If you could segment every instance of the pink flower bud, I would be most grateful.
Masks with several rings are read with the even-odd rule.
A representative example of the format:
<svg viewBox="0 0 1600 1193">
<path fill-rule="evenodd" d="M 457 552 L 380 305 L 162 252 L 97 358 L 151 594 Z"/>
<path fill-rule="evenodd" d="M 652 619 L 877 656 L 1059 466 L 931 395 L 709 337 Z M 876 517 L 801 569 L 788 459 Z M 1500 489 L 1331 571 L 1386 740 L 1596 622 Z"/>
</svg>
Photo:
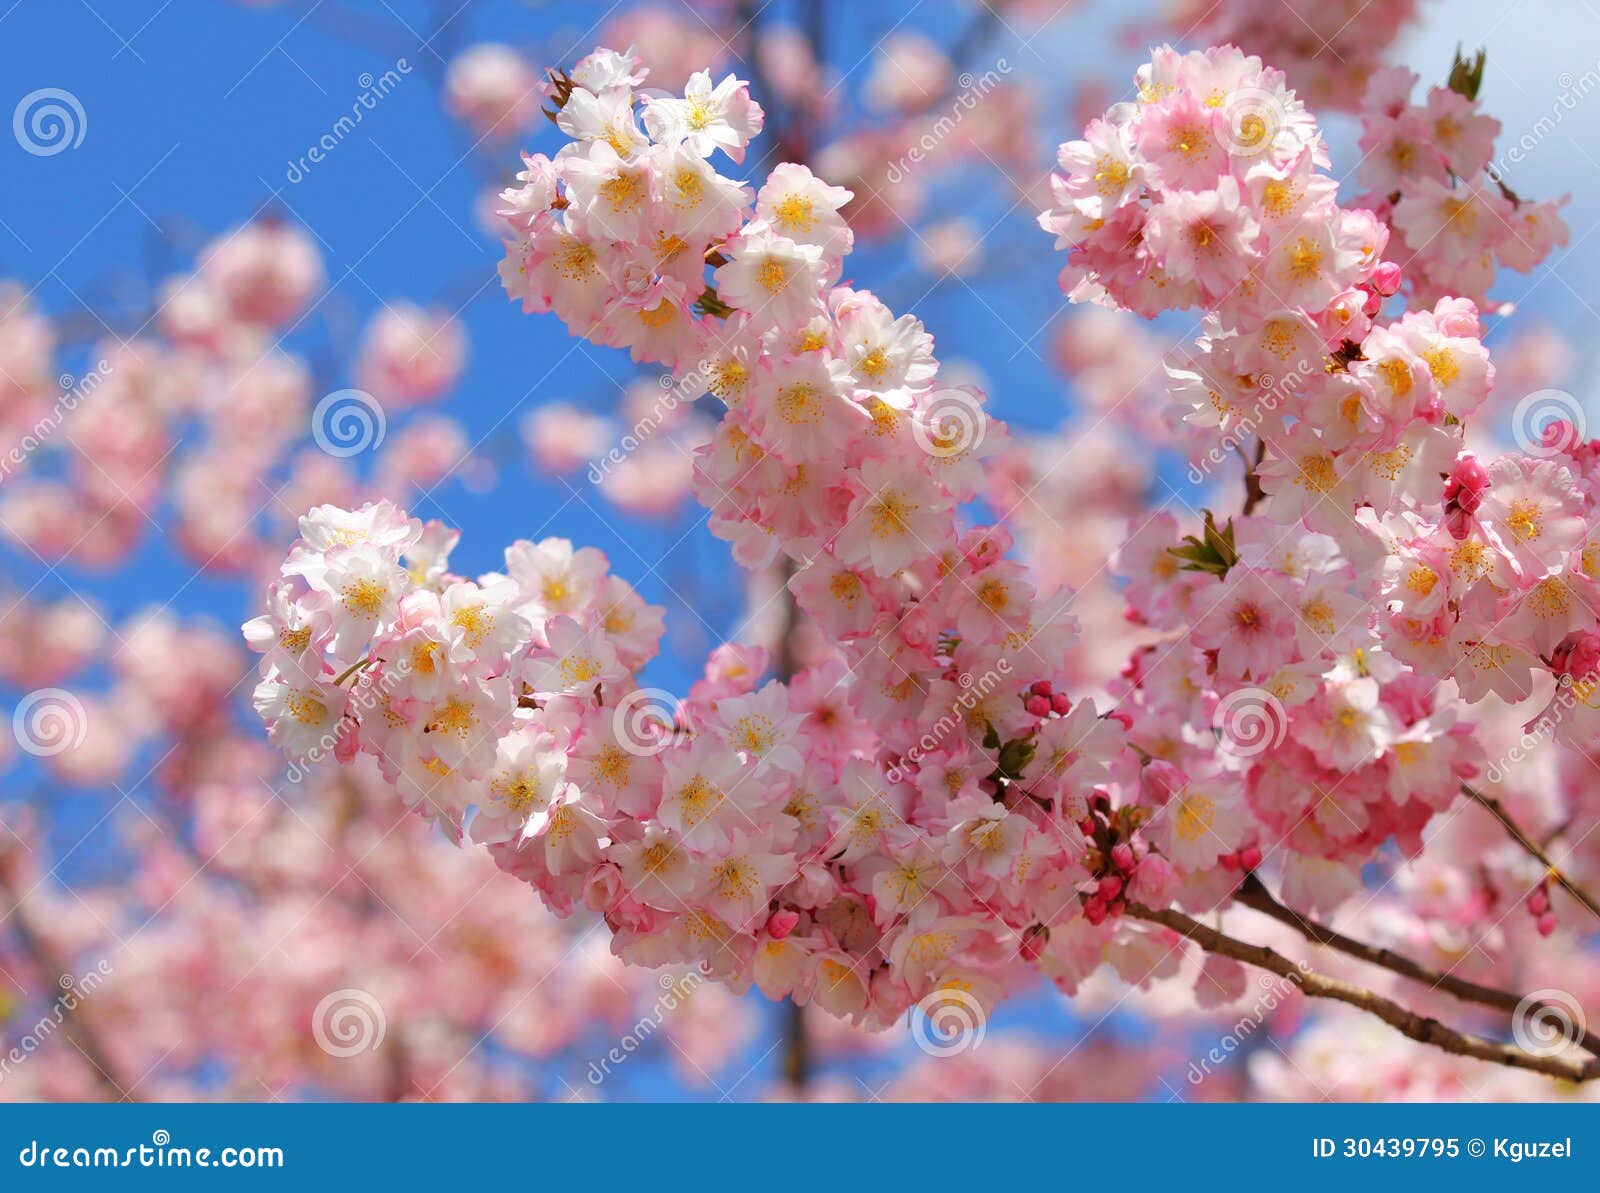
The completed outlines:
<svg viewBox="0 0 1600 1193">
<path fill-rule="evenodd" d="M 1543 887 L 1533 890 L 1527 900 L 1527 907 L 1530 913 L 1536 917 L 1540 916 L 1549 910 L 1550 905 L 1547 893 Z"/>
<path fill-rule="evenodd" d="M 1541 937 L 1548 937 L 1554 933 L 1557 921 L 1553 912 L 1547 912 L 1537 919 L 1537 929 Z"/>
<path fill-rule="evenodd" d="M 1177 876 L 1169 862 L 1159 855 L 1151 854 L 1140 860 L 1129 888 L 1133 898 L 1140 902 L 1159 907 L 1168 903 L 1177 884 Z"/>
<path fill-rule="evenodd" d="M 1049 940 L 1049 928 L 1041 924 L 1035 924 L 1026 929 L 1023 933 L 1019 949 L 1020 956 L 1026 961 L 1036 961 L 1042 953 Z"/>
<path fill-rule="evenodd" d="M 1052 695 L 1053 689 L 1051 682 L 1047 680 L 1038 680 L 1033 683 L 1030 688 L 1031 694 L 1048 698 Z"/>
<path fill-rule="evenodd" d="M 1402 279 L 1402 270 L 1396 262 L 1382 261 L 1375 267 L 1371 281 L 1374 290 L 1385 298 L 1398 292 Z"/>
<path fill-rule="evenodd" d="M 1096 896 L 1088 900 L 1083 907 L 1084 917 L 1093 925 L 1099 925 L 1104 921 L 1107 915 L 1107 905 Z"/>
<path fill-rule="evenodd" d="M 582 890 L 583 904 L 591 911 L 603 913 L 626 895 L 626 889 L 619 869 L 614 863 L 604 862 L 596 865 L 586 877 Z"/>
<path fill-rule="evenodd" d="M 1246 870 L 1253 870 L 1261 864 L 1263 855 L 1261 849 L 1257 846 L 1249 846 L 1238 854 L 1241 867 Z"/>
<path fill-rule="evenodd" d="M 1029 715 L 1041 718 L 1048 716 L 1051 710 L 1051 703 L 1048 697 L 1040 695 L 1029 695 L 1025 701 L 1025 708 Z"/>
<path fill-rule="evenodd" d="M 1111 849 L 1111 858 L 1114 865 L 1120 870 L 1126 873 L 1132 870 L 1135 860 L 1132 848 L 1126 842 L 1120 842 Z"/>
<path fill-rule="evenodd" d="M 1123 889 L 1123 879 L 1113 873 L 1104 877 L 1100 880 L 1097 893 L 1098 897 L 1108 902 L 1116 899 Z"/>
<path fill-rule="evenodd" d="M 1156 759 L 1147 764 L 1141 772 L 1140 780 L 1143 795 L 1152 802 L 1165 805 L 1173 793 L 1183 790 L 1189 781 L 1185 772 L 1175 765 L 1164 760 Z"/>
<path fill-rule="evenodd" d="M 1552 653 L 1551 661 L 1556 674 L 1569 676 L 1575 681 L 1586 679 L 1600 670 L 1600 634 L 1586 630 L 1572 632 L 1560 642 Z"/>
<path fill-rule="evenodd" d="M 1071 710 L 1072 704 L 1070 697 L 1065 693 L 1055 693 L 1051 698 L 1051 708 L 1058 715 L 1064 716 Z"/>
<path fill-rule="evenodd" d="M 775 911 L 770 915 L 766 924 L 766 931 L 773 940 L 783 940 L 792 932 L 799 920 L 799 912 L 786 908 Z"/>
<path fill-rule="evenodd" d="M 1576 427 L 1570 422 L 1564 419 L 1556 419 L 1545 425 L 1542 434 L 1542 445 L 1547 451 L 1570 452 L 1579 446 L 1581 439 Z"/>
</svg>

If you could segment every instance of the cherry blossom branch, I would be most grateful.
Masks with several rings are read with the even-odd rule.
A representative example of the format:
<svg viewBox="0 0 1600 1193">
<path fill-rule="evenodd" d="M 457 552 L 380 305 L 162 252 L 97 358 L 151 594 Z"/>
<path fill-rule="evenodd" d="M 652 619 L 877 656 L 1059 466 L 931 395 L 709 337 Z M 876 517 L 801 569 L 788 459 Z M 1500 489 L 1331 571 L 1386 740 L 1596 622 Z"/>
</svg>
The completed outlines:
<svg viewBox="0 0 1600 1193">
<path fill-rule="evenodd" d="M 82 1013 L 81 1001 L 75 1009 L 63 1011 L 60 1021 L 69 1040 L 88 1062 L 97 1082 L 104 1087 L 112 1101 L 137 1101 L 133 1094 L 123 1088 L 111 1074 L 113 1068 L 95 1030 Z M 9 920 L 24 951 L 42 971 L 71 976 L 70 972 L 34 928 L 4 873 L 0 870 L 0 895 L 11 908 Z"/>
<path fill-rule="evenodd" d="M 805 1008 L 791 999 L 783 1006 L 784 1020 L 783 1034 L 784 1038 L 783 1069 L 784 1078 L 792 1093 L 798 1098 L 804 1095 L 809 1081 L 811 1064 L 811 1053 Z"/>
<path fill-rule="evenodd" d="M 1226 935 L 1172 909 L 1156 910 L 1131 902 L 1125 907 L 1128 916 L 1167 927 L 1211 952 L 1267 970 L 1297 986 L 1307 996 L 1341 1002 L 1374 1015 L 1413 1040 L 1458 1055 L 1525 1070 L 1576 1083 L 1600 1077 L 1600 1057 L 1582 1061 L 1560 1056 L 1543 1056 L 1451 1028 L 1437 1020 L 1411 1011 L 1383 995 L 1302 967 L 1268 947 L 1251 944 Z"/>
<path fill-rule="evenodd" d="M 1530 1011 L 1522 998 L 1515 993 L 1486 986 L 1440 971 L 1430 969 L 1401 954 L 1354 939 L 1314 921 L 1278 901 L 1254 873 L 1248 875 L 1234 896 L 1235 902 L 1266 915 L 1291 928 L 1310 941 L 1449 994 L 1463 1002 L 1481 1005 L 1511 1014 Z M 1600 1057 L 1600 1037 L 1585 1029 L 1577 1041 L 1590 1053 Z"/>
<path fill-rule="evenodd" d="M 1252 514 L 1266 495 L 1262 487 L 1259 474 L 1260 467 L 1265 457 L 1266 443 L 1264 437 L 1258 443 L 1253 461 L 1241 449 L 1240 453 L 1246 464 L 1244 477 L 1245 489 L 1245 499 L 1242 512 L 1245 516 Z"/>
<path fill-rule="evenodd" d="M 1529 836 L 1512 818 L 1497 798 L 1485 794 L 1468 784 L 1463 783 L 1460 788 L 1464 794 L 1484 808 L 1500 822 L 1512 839 L 1530 855 L 1546 867 L 1549 877 L 1597 918 L 1600 918 L 1600 902 L 1570 879 L 1550 858 L 1546 850 Z"/>
</svg>

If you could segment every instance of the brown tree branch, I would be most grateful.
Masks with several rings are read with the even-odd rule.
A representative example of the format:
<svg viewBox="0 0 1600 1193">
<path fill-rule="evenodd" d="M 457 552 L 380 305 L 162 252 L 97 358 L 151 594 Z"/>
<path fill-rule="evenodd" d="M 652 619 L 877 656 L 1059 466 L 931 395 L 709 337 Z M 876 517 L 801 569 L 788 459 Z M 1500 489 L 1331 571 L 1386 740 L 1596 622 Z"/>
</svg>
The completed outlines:
<svg viewBox="0 0 1600 1193">
<path fill-rule="evenodd" d="M 1245 486 L 1245 498 L 1241 514 L 1249 516 L 1266 496 L 1260 481 L 1259 470 L 1264 460 L 1267 446 L 1265 437 L 1258 441 L 1253 461 L 1240 447 L 1240 454 L 1245 464 L 1244 482 Z"/>
<path fill-rule="evenodd" d="M 1511 1014 L 1530 1011 L 1517 994 L 1470 981 L 1445 972 L 1430 969 L 1401 954 L 1354 939 L 1309 918 L 1279 902 L 1255 874 L 1251 872 L 1234 895 L 1234 901 L 1268 916 L 1293 929 L 1309 940 L 1448 994 L 1461 1001 L 1488 1007 Z M 1600 1057 L 1600 1037 L 1585 1029 L 1577 1041 L 1592 1054 Z"/>
<path fill-rule="evenodd" d="M 1515 842 L 1545 867 L 1550 878 L 1599 920 L 1600 918 L 1600 902 L 1570 879 L 1563 871 L 1552 862 L 1546 850 L 1521 829 L 1506 811 L 1498 799 L 1485 794 L 1464 782 L 1461 786 L 1462 792 L 1485 809 L 1498 820 Z"/>
<path fill-rule="evenodd" d="M 1267 970 L 1293 984 L 1308 996 L 1341 1002 L 1374 1015 L 1409 1038 L 1454 1054 L 1530 1071 L 1577 1083 L 1600 1077 L 1600 1058 L 1582 1061 L 1562 1056 L 1544 1056 L 1453 1029 L 1433 1018 L 1422 1016 L 1379 994 L 1299 966 L 1270 948 L 1236 940 L 1173 909 L 1155 910 L 1130 901 L 1125 910 L 1129 916 L 1169 928 L 1209 951 Z"/>
<path fill-rule="evenodd" d="M 784 1025 L 783 1074 L 790 1091 L 797 1099 L 805 1097 L 810 1078 L 811 1052 L 805 1009 L 790 999 L 783 1004 Z"/>
<path fill-rule="evenodd" d="M 112 1076 L 113 1068 L 95 1030 L 84 1014 L 83 995 L 79 995 L 80 1000 L 72 1010 L 63 1010 L 60 1021 L 68 1040 L 87 1062 L 98 1082 L 114 1102 L 138 1100 Z M 10 906 L 9 921 L 23 950 L 41 971 L 71 977 L 71 971 L 65 968 L 50 946 L 32 925 L 21 903 L 0 866 L 0 894 Z M 66 987 L 59 998 L 75 988 Z"/>
</svg>

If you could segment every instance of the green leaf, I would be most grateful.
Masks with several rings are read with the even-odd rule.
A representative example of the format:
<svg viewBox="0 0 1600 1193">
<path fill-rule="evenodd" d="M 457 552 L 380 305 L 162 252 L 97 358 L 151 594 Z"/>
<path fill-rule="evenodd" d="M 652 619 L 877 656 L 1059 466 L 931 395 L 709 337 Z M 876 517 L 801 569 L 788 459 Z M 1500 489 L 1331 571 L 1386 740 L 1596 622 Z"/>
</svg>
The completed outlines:
<svg viewBox="0 0 1600 1193">
<path fill-rule="evenodd" d="M 1184 536 L 1182 545 L 1168 549 L 1169 553 L 1181 561 L 1182 570 L 1206 572 L 1223 578 L 1238 561 L 1238 554 L 1235 543 L 1233 522 L 1230 518 L 1223 528 L 1219 529 L 1210 510 L 1205 510 L 1202 537 L 1191 535 Z"/>
<path fill-rule="evenodd" d="M 1036 751 L 1036 745 L 1032 740 L 1019 738 L 1008 742 L 1001 748 L 998 763 L 998 770 L 1005 778 L 1013 780 L 1020 778 L 1022 772 L 1032 760 Z"/>
<path fill-rule="evenodd" d="M 733 308 L 722 302 L 713 288 L 708 285 L 694 304 L 694 311 L 703 316 L 712 316 L 725 319 L 732 313 Z"/>
<path fill-rule="evenodd" d="M 1461 49 L 1458 45 L 1447 81 L 1449 89 L 1471 100 L 1476 100 L 1480 90 L 1486 63 L 1486 50 L 1480 49 L 1472 59 L 1463 58 Z"/>
</svg>

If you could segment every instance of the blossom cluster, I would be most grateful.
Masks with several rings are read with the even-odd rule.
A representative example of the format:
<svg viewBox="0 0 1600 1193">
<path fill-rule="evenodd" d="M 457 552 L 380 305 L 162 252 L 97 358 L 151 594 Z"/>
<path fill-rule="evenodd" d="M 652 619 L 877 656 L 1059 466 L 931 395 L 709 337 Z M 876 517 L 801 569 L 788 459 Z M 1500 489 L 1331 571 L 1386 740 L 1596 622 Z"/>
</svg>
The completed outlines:
<svg viewBox="0 0 1600 1193">
<path fill-rule="evenodd" d="M 1071 953 L 1074 933 L 1097 933 L 1125 883 L 1149 885 L 1154 899 L 1171 873 L 1093 791 L 1114 766 L 1133 767 L 1119 722 L 1054 688 L 1065 679 L 1072 617 L 1039 604 L 1002 528 L 959 529 L 956 508 L 978 491 L 980 458 L 1004 440 L 974 391 L 940 388 L 931 339 L 915 318 L 894 316 L 873 295 L 836 284 L 852 237 L 838 210 L 851 196 L 796 165 L 778 165 L 758 192 L 715 172 L 706 159 L 717 148 L 737 159 L 760 118 L 741 81 L 691 77 L 683 98 L 634 95 L 640 72 L 631 57 L 600 51 L 557 80 L 558 124 L 573 140 L 552 158 L 527 155 L 520 186 L 506 192 L 508 291 L 531 309 L 554 309 L 574 332 L 667 368 L 727 407 L 711 442 L 696 455 L 696 489 L 739 561 L 752 568 L 787 558 L 796 600 L 838 652 L 782 682 L 759 683 L 769 660 L 756 648 L 724 647 L 669 720 L 633 676 L 660 627 L 634 607 L 625 627 L 596 595 L 598 555 L 520 546 L 508 553 L 507 575 L 409 588 L 402 559 L 422 533 L 391 508 L 314 512 L 288 561 L 271 617 L 250 632 L 271 650 L 257 702 L 282 747 L 305 752 L 336 726 L 334 758 L 372 748 L 410 800 L 490 848 L 560 911 L 582 904 L 605 915 L 623 957 L 645 963 L 696 960 L 724 979 L 882 1026 L 928 994 L 953 984 L 986 1004 L 1034 960 L 1074 978 L 1095 963 Z M 383 693 L 367 710 L 337 680 L 366 659 L 359 682 Z M 418 649 L 437 664 L 384 685 L 383 676 Z M 462 607 L 481 634 L 450 626 Z M 1099 897 L 1095 924 L 1078 912 Z"/>
<path fill-rule="evenodd" d="M 277 744 L 307 765 L 371 754 L 408 801 L 459 839 L 472 838 L 560 913 L 583 907 L 604 917 L 619 955 L 641 964 L 694 963 L 723 980 L 881 1028 L 917 1002 L 959 996 L 984 1008 L 1037 968 L 1070 992 L 1107 962 L 1139 983 L 1177 971 L 1170 940 L 1126 908 L 1221 906 L 1249 871 L 1270 869 L 1294 907 L 1332 910 L 1359 888 L 1359 870 L 1391 839 L 1410 851 L 1484 759 L 1443 678 L 1470 701 L 1556 664 L 1582 679 L 1600 663 L 1575 624 L 1535 624 L 1541 583 L 1577 584 L 1588 452 L 1562 438 L 1551 458 L 1477 463 L 1461 431 L 1494 382 L 1474 302 L 1449 297 L 1385 323 L 1382 305 L 1403 283 L 1381 215 L 1338 205 L 1317 125 L 1278 72 L 1225 47 L 1190 56 L 1163 49 L 1139 75 L 1139 101 L 1116 107 L 1062 151 L 1055 206 L 1041 220 L 1070 252 L 1062 281 L 1074 297 L 1147 313 L 1201 306 L 1206 334 L 1169 369 L 1191 445 L 1259 444 L 1247 513 L 1180 540 L 1176 518 L 1152 518 L 1120 552 L 1130 616 L 1153 635 L 1127 665 L 1109 709 L 1074 688 L 1085 677 L 1070 587 L 1040 582 L 1014 558 L 1011 531 L 962 518 L 1006 436 L 976 391 L 943 382 L 927 330 L 843 279 L 851 193 L 786 162 L 755 188 L 711 165 L 716 152 L 738 165 L 763 116 L 741 80 L 692 74 L 681 96 L 646 91 L 635 57 L 599 49 L 548 88 L 564 144 L 553 157 L 529 154 L 500 211 L 509 233 L 502 277 L 511 298 L 667 374 L 722 417 L 694 458 L 694 491 L 741 565 L 782 570 L 801 614 L 828 648 L 774 680 L 763 648 L 724 645 L 681 703 L 639 685 L 661 621 L 594 553 L 558 540 L 512 545 L 503 572 L 466 580 L 447 570 L 453 533 L 384 504 L 313 510 L 249 639 L 266 654 L 256 704 Z"/>
<path fill-rule="evenodd" d="M 1520 198 L 1488 171 L 1501 123 L 1482 112 L 1475 96 L 1478 78 L 1471 65 L 1457 62 L 1455 86 L 1432 85 L 1422 105 L 1410 101 L 1419 76 L 1402 66 L 1376 72 L 1362 101 L 1361 161 L 1356 176 L 1370 191 L 1360 202 L 1385 220 L 1394 232 L 1388 254 L 1403 270 L 1407 292 L 1417 304 L 1430 304 L 1447 295 L 1470 298 L 1481 308 L 1498 266 L 1526 273 L 1538 266 L 1556 246 L 1566 246 L 1570 235 L 1558 212 L 1565 200 L 1535 202 Z"/>
<path fill-rule="evenodd" d="M 1130 616 L 1175 639 L 1137 655 L 1127 670 L 1136 744 L 1153 760 L 1143 778 L 1163 802 L 1200 800 L 1204 825 L 1186 855 L 1248 868 L 1255 849 L 1285 846 L 1284 895 L 1298 906 L 1331 908 L 1359 887 L 1359 867 L 1389 838 L 1416 852 L 1424 828 L 1484 762 L 1461 710 L 1492 695 L 1515 703 L 1560 681 L 1586 694 L 1597 666 L 1593 450 L 1560 422 L 1528 451 L 1483 463 L 1464 447 L 1464 429 L 1495 383 L 1476 303 L 1447 295 L 1386 321 L 1383 306 L 1414 266 L 1434 289 L 1434 257 L 1391 261 L 1392 231 L 1410 231 L 1408 198 L 1378 211 L 1339 207 L 1315 124 L 1280 74 L 1229 47 L 1184 55 L 1161 49 L 1139 75 L 1139 101 L 1114 108 L 1061 151 L 1055 206 L 1040 221 L 1069 252 L 1062 283 L 1073 297 L 1151 314 L 1196 305 L 1206 308 L 1202 337 L 1168 361 L 1169 387 L 1196 460 L 1244 453 L 1253 493 L 1243 515 L 1183 541 L 1170 514 L 1147 521 L 1121 553 Z M 1429 105 L 1461 134 L 1460 165 L 1481 169 L 1493 135 L 1460 94 L 1434 91 Z M 1589 746 L 1595 732 L 1580 697 L 1557 731 Z M 1499 251 L 1501 232 L 1483 219 L 1473 253 Z M 1397 127 L 1421 118 L 1397 111 Z"/>
<path fill-rule="evenodd" d="M 56 371 L 68 349 L 63 328 L 42 314 L 10 283 L 0 288 L 0 531 L 37 557 L 105 568 L 128 559 L 165 500 L 177 514 L 172 536 L 178 548 L 206 570 L 252 573 L 277 550 L 283 508 L 298 511 L 320 502 L 403 495 L 440 480 L 466 455 L 465 437 L 453 419 L 431 413 L 390 429 L 384 412 L 435 400 L 454 382 L 464 363 L 465 339 L 456 320 L 403 302 L 385 306 L 365 328 L 351 372 L 363 391 L 349 429 L 314 401 L 317 383 L 310 360 L 282 345 L 318 299 L 325 280 L 321 256 L 309 234 L 291 224 L 265 216 L 227 232 L 202 248 L 194 271 L 163 280 L 137 335 L 93 346 L 79 377 Z M 369 478 L 357 479 L 353 457 L 371 450 L 379 459 Z"/>
<path fill-rule="evenodd" d="M 1300 96 L 1318 110 L 1330 109 L 1353 110 L 1359 106 L 1368 81 L 1382 68 L 1385 52 L 1415 21 L 1421 7 L 1417 0 L 1170 0 L 1163 24 L 1169 35 L 1198 45 L 1241 45 L 1293 79 Z"/>
</svg>

